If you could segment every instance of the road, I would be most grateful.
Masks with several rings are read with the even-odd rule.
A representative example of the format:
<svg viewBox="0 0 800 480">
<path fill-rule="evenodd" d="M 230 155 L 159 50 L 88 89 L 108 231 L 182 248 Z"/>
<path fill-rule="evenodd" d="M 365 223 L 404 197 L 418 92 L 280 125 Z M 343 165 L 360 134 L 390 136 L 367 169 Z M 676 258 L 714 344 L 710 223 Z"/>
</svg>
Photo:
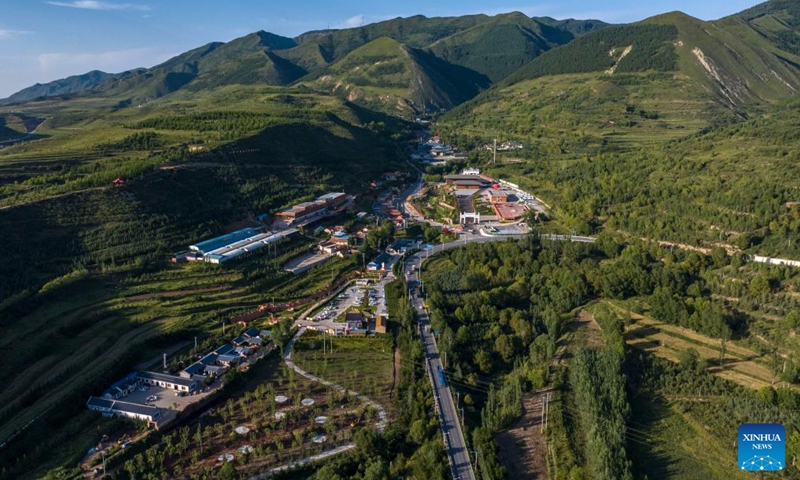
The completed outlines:
<svg viewBox="0 0 800 480">
<path fill-rule="evenodd" d="M 426 366 L 432 382 L 434 398 L 444 439 L 445 448 L 450 464 L 454 480 L 474 480 L 475 478 L 457 412 L 457 408 L 448 387 L 440 383 L 437 372 L 442 366 L 435 340 L 431 331 L 428 313 L 424 308 L 424 301 L 418 288 L 413 288 L 411 298 L 412 306 L 417 313 L 421 334 L 421 338 L 425 347 Z M 419 268 L 427 255 L 426 251 L 416 253 L 408 258 L 404 266 L 409 282 L 416 282 Z M 464 245 L 464 240 L 435 246 L 430 252 L 437 252 Z M 490 241 L 494 238 L 472 236 L 467 241 Z"/>
</svg>

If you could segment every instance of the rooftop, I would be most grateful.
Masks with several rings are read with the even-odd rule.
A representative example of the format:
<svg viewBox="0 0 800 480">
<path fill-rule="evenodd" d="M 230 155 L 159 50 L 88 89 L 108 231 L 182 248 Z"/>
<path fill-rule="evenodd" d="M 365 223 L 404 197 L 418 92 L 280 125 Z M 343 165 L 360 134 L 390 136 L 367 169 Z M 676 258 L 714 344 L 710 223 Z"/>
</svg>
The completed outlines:
<svg viewBox="0 0 800 480">
<path fill-rule="evenodd" d="M 196 381 L 172 375 L 158 373 L 156 372 L 140 372 L 138 377 L 142 378 L 149 379 L 171 383 L 177 385 L 188 387 L 192 387 L 196 385 Z"/>
<path fill-rule="evenodd" d="M 86 406 L 115 411 L 127 412 L 142 415 L 155 416 L 158 411 L 156 407 L 115 400 L 109 400 L 97 397 L 90 397 L 90 398 Z"/>
<path fill-rule="evenodd" d="M 220 236 L 209 239 L 190 246 L 191 250 L 199 251 L 205 253 L 221 248 L 229 244 L 254 236 L 258 233 L 256 229 L 252 228 L 245 228 Z"/>
</svg>

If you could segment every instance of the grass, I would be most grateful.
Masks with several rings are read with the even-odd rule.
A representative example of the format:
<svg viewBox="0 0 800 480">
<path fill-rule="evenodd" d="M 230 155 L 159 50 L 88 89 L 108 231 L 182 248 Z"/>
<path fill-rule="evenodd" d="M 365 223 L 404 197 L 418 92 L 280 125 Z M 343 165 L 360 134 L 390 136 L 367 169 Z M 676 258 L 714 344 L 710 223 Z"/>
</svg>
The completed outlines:
<svg viewBox="0 0 800 480">
<path fill-rule="evenodd" d="M 368 396 L 391 412 L 394 408 L 391 401 L 394 395 L 394 385 L 392 343 L 391 337 L 386 335 L 371 338 L 337 337 L 332 338 L 321 333 L 309 331 L 301 337 L 296 344 L 293 359 L 299 367 L 315 375 Z M 331 353 L 323 353 L 323 337 L 329 347 L 333 345 Z"/>
<path fill-rule="evenodd" d="M 700 479 L 747 479 L 748 475 L 739 471 L 736 467 L 735 449 L 707 431 L 699 420 L 690 414 L 684 413 L 687 409 L 680 403 L 670 403 L 659 397 L 654 398 L 649 395 L 634 395 L 631 402 L 632 412 L 631 423 L 639 430 L 646 430 L 646 435 L 631 433 L 636 440 L 628 442 L 628 451 L 638 478 L 646 475 L 650 478 L 667 478 L 679 480 Z"/>
</svg>

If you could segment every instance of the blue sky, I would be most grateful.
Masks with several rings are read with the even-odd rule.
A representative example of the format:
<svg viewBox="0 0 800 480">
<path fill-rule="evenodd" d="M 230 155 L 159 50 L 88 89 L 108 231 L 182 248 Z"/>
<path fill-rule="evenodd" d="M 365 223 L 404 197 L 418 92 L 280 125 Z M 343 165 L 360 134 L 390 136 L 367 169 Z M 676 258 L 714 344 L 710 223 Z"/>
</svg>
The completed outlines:
<svg viewBox="0 0 800 480">
<path fill-rule="evenodd" d="M 353 0 L 293 0 L 278 2 L 271 0 L 2 0 L 0 11 L 0 98 L 38 82 L 42 83 L 95 69 L 112 72 L 155 65 L 179 53 L 212 41 L 227 41 L 254 31 L 263 30 L 292 37 L 309 30 L 352 27 L 396 17 L 418 14 L 429 16 L 451 16 L 475 13 L 494 14 L 518 10 L 532 16 L 550 16 L 556 18 L 594 18 L 615 23 L 633 22 L 663 12 L 679 10 L 707 21 L 734 13 L 756 4 L 759 0 L 654 0 L 644 1 L 622 0 L 496 0 L 492 1 L 462 0 L 407 0 L 399 1 Z"/>
</svg>

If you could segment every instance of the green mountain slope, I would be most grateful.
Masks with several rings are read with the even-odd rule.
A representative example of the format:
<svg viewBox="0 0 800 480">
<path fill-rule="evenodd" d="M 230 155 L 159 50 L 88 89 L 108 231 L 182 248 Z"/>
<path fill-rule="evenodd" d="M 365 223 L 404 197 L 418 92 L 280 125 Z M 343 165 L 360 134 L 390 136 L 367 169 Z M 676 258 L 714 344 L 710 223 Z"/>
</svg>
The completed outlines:
<svg viewBox="0 0 800 480">
<path fill-rule="evenodd" d="M 750 27 L 739 20 L 724 20 L 717 22 L 704 22 L 677 12 L 651 18 L 637 24 L 609 27 L 582 36 L 570 43 L 544 53 L 500 82 L 500 89 L 533 79 L 568 74 L 589 74 L 594 79 L 604 78 L 613 83 L 615 76 L 628 73 L 657 72 L 672 72 L 672 92 L 666 95 L 676 98 L 700 92 L 741 116 L 760 105 L 776 102 L 794 95 L 800 88 L 800 69 L 793 54 L 781 50 L 765 40 L 754 41 L 746 34 Z M 487 93 L 484 97 L 488 100 L 494 93 Z"/>
<path fill-rule="evenodd" d="M 52 96 L 67 95 L 84 91 L 109 80 L 116 78 L 118 75 L 97 71 L 92 71 L 82 75 L 72 76 L 44 84 L 37 84 L 22 90 L 5 99 L 0 99 L 0 105 L 12 103 L 20 103 L 42 97 Z"/>
<path fill-rule="evenodd" d="M 766 254 L 791 251 L 793 256 L 800 254 L 800 249 L 787 245 L 796 226 L 792 220 L 795 191 L 788 186 L 797 182 L 795 144 L 797 93 L 800 89 L 800 64 L 793 53 L 759 32 L 765 18 L 773 15 L 790 32 L 794 21 L 786 2 L 771 2 L 744 14 L 705 23 L 681 13 L 664 14 L 632 25 L 608 27 L 548 51 L 474 99 L 449 112 L 439 125 L 441 135 L 454 144 L 479 146 L 494 139 L 520 141 L 526 148 L 488 167 L 504 178 L 527 185 L 554 205 L 566 224 L 582 232 L 609 230 L 637 237 L 655 238 L 711 248 L 723 244 Z"/>
<path fill-rule="evenodd" d="M 482 89 L 489 85 L 489 80 L 476 72 L 442 61 L 430 53 L 405 46 L 390 38 L 384 37 L 366 44 L 302 83 L 312 88 L 331 92 L 343 96 L 349 100 L 378 110 L 401 111 L 422 111 L 448 109 L 473 97 Z"/>
<path fill-rule="evenodd" d="M 458 33 L 487 21 L 490 17 L 483 15 L 474 15 L 455 17 L 445 17 L 429 18 L 419 15 L 406 18 L 398 18 L 351 29 L 320 31 L 312 31 L 295 38 L 300 45 L 295 49 L 280 54 L 309 71 L 321 68 L 344 57 L 356 49 L 382 37 L 387 37 L 414 48 L 423 48 L 438 40 Z"/>
<path fill-rule="evenodd" d="M 125 74 L 116 80 L 99 86 L 94 90 L 108 95 L 126 98 L 136 103 L 157 98 L 192 84 L 192 89 L 197 90 L 231 84 L 249 84 L 286 85 L 305 74 L 304 70 L 275 55 L 271 51 L 295 47 L 296 43 L 291 39 L 262 31 L 245 36 L 227 43 L 213 43 L 175 57 L 151 69 L 139 70 Z"/>
<path fill-rule="evenodd" d="M 780 49 L 795 55 L 800 55 L 800 4 L 792 0 L 773 0 L 748 9 L 728 19 L 736 18 L 744 21 L 760 35 L 766 38 Z"/>
<path fill-rule="evenodd" d="M 519 12 L 494 17 L 472 28 L 433 43 L 427 49 L 439 57 L 449 62 L 475 70 L 487 76 L 494 82 L 501 79 L 554 46 L 565 44 L 573 39 L 573 34 L 541 24 Z"/>
<path fill-rule="evenodd" d="M 421 58 L 420 63 L 435 63 L 440 60 L 471 69 L 495 82 L 551 47 L 569 42 L 575 35 L 606 26 L 603 22 L 569 20 L 561 21 L 545 18 L 539 21 L 518 13 L 494 16 L 480 15 L 437 18 L 428 18 L 420 15 L 407 18 L 398 18 L 357 28 L 309 32 L 292 39 L 261 31 L 224 43 L 212 43 L 180 55 L 150 69 L 138 69 L 114 75 L 94 73 L 27 89 L 5 101 L 23 101 L 42 96 L 69 94 L 87 94 L 115 98 L 121 106 L 144 103 L 184 88 L 194 91 L 225 85 L 241 84 L 288 85 L 308 74 L 318 74 L 329 66 L 369 43 L 381 38 L 390 38 L 412 49 L 427 50 L 438 58 Z M 458 104 L 466 93 L 472 95 L 479 90 L 465 85 L 476 84 L 483 88 L 485 80 L 475 76 L 474 72 L 461 71 L 462 79 L 439 75 L 448 85 L 441 88 L 449 94 L 431 94 L 436 106 Z"/>
</svg>

